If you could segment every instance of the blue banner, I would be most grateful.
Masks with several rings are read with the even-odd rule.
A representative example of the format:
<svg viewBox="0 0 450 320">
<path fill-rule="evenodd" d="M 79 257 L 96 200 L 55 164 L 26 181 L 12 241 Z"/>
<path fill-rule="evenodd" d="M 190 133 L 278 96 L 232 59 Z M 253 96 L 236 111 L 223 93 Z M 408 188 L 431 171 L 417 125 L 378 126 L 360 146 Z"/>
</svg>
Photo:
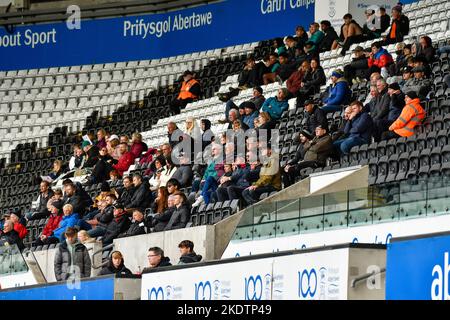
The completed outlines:
<svg viewBox="0 0 450 320">
<path fill-rule="evenodd" d="M 219 48 L 253 42 L 294 33 L 297 25 L 307 26 L 314 20 L 314 0 L 226 0 L 222 2 L 167 13 L 92 20 L 81 20 L 80 29 L 71 29 L 72 24 L 64 22 L 16 27 L 11 35 L 4 29 L 0 29 L 0 71 L 88 64 L 154 59 Z"/>
<path fill-rule="evenodd" d="M 114 277 L 104 279 L 86 280 L 77 283 L 68 284 L 65 282 L 58 284 L 45 285 L 29 288 L 24 287 L 23 289 L 19 288 L 15 290 L 0 291 L 0 301 L 5 300 L 114 300 Z"/>
<path fill-rule="evenodd" d="M 450 300 L 449 284 L 450 266 L 449 262 L 450 242 L 450 235 L 395 242 L 388 244 L 387 258 L 386 291 L 386 300 Z"/>
</svg>

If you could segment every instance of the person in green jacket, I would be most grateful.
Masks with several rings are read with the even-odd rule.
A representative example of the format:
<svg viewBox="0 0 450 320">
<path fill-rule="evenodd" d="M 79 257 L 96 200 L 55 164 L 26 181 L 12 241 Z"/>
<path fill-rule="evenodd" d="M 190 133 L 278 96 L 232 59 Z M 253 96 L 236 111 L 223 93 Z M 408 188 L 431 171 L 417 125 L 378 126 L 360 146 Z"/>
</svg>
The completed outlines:
<svg viewBox="0 0 450 320">
<path fill-rule="evenodd" d="M 312 46 L 310 49 L 309 53 L 314 52 L 318 52 L 320 43 L 324 37 L 325 35 L 320 29 L 320 25 L 316 22 L 312 23 L 311 24 L 309 30 L 311 35 L 309 39 L 306 43 L 307 44 L 312 44 Z"/>
</svg>

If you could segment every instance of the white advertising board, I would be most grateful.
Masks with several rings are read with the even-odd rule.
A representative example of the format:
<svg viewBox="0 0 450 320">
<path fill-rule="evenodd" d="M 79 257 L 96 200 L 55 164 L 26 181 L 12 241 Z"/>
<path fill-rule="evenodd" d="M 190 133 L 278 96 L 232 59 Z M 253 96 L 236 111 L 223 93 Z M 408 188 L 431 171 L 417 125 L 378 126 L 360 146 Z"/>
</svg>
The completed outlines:
<svg viewBox="0 0 450 320">
<path fill-rule="evenodd" d="M 239 256 L 244 256 L 288 250 L 302 249 L 320 246 L 340 244 L 341 243 L 362 243 L 385 244 L 389 243 L 392 237 L 401 237 L 432 233 L 450 231 L 450 215 L 444 215 L 440 216 L 405 220 L 391 223 L 384 223 L 319 232 L 259 240 L 249 241 L 231 241 L 221 259 Z"/>
<path fill-rule="evenodd" d="M 38 284 L 32 272 L 28 270 L 28 272 L 14 274 L 14 275 L 0 277 L 0 289 L 5 289 L 26 286 Z"/>
</svg>

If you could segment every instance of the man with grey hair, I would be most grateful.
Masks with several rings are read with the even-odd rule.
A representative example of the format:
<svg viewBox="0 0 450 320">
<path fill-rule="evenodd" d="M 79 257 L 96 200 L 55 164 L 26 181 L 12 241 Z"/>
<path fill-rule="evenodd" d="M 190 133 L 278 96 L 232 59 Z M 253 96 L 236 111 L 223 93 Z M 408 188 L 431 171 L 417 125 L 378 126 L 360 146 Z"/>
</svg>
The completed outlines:
<svg viewBox="0 0 450 320">
<path fill-rule="evenodd" d="M 63 207 L 63 217 L 59 224 L 58 228 L 54 230 L 52 234 L 49 238 L 52 237 L 56 238 L 60 241 L 64 241 L 64 232 L 65 232 L 67 228 L 76 226 L 77 225 L 79 220 L 79 216 L 78 214 L 73 212 L 73 206 L 70 204 L 65 204 Z M 50 239 L 51 243 L 54 243 L 53 239 Z"/>
<path fill-rule="evenodd" d="M 229 130 L 233 128 L 233 123 L 235 120 L 239 120 L 240 117 L 239 112 L 237 109 L 233 108 L 229 110 L 227 124 L 228 122 L 228 128 Z"/>
<path fill-rule="evenodd" d="M 372 118 L 374 123 L 374 127 L 376 128 L 380 127 L 382 122 L 386 120 L 389 113 L 390 97 L 388 93 L 388 87 L 385 79 L 379 79 L 377 82 L 377 87 L 378 95 L 375 99 L 374 103 L 370 105 L 370 114 Z M 381 133 L 376 130 L 374 130 L 373 134 L 375 141 L 379 141 L 381 137 Z"/>
<path fill-rule="evenodd" d="M 23 250 L 25 246 L 20 238 L 18 233 L 14 229 L 14 223 L 10 220 L 9 219 L 4 222 L 3 230 L 0 237 L 0 245 L 5 245 L 7 244 L 11 246 L 15 244 L 18 246 L 19 250 Z"/>
</svg>

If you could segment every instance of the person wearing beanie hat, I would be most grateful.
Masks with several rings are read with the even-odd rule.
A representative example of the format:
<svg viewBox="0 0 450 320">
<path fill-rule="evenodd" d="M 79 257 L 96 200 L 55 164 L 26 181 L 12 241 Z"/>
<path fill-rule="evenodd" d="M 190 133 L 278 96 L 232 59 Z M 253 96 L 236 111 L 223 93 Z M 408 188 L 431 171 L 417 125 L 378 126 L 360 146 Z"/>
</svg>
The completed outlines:
<svg viewBox="0 0 450 320">
<path fill-rule="evenodd" d="M 255 104 L 250 101 L 246 101 L 244 107 L 244 114 L 242 122 L 250 129 L 254 129 L 254 119 L 258 118 L 259 114 L 259 112 L 256 108 Z"/>
<path fill-rule="evenodd" d="M 411 71 L 414 75 L 414 77 L 405 82 L 402 89 L 404 92 L 413 91 L 416 93 L 421 100 L 425 100 L 432 87 L 432 81 L 425 77 L 426 68 L 422 65 L 415 66 Z"/>
<path fill-rule="evenodd" d="M 384 139 L 388 139 L 398 137 L 409 137 L 415 134 L 414 128 L 421 124 L 426 115 L 425 111 L 421 105 L 420 100 L 416 92 L 410 91 L 405 94 L 405 102 L 406 104 L 403 108 L 400 115 L 391 125 L 388 132 L 383 136 Z"/>
<path fill-rule="evenodd" d="M 344 77 L 343 71 L 339 69 L 332 71 L 331 79 L 332 83 L 327 89 L 328 96 L 322 101 L 325 106 L 321 108 L 325 113 L 332 112 L 341 111 L 343 105 L 348 104 L 351 97 L 351 91 L 349 85 L 347 81 Z"/>
<path fill-rule="evenodd" d="M 404 37 L 409 34 L 410 23 L 409 18 L 402 13 L 402 5 L 397 5 L 392 8 L 392 21 L 391 26 L 386 37 L 384 37 L 384 45 L 387 45 L 403 41 Z"/>
</svg>

